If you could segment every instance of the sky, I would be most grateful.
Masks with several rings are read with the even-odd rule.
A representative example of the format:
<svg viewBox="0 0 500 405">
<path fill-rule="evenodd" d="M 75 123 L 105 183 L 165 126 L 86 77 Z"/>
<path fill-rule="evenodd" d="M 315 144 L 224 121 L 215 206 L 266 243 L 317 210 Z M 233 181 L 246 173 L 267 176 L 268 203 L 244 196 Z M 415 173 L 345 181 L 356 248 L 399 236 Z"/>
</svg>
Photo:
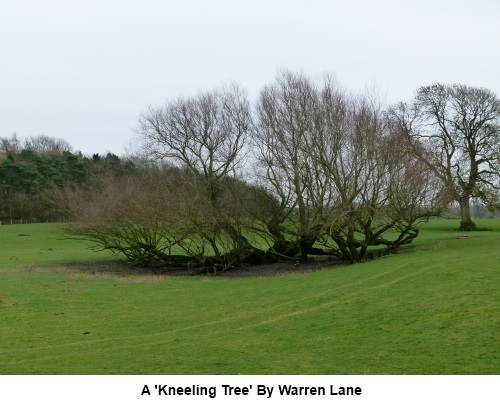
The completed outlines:
<svg viewBox="0 0 500 405">
<path fill-rule="evenodd" d="M 500 0 L 241 0 L 2 0 L 0 11 L 0 137 L 9 137 L 15 133 L 22 139 L 41 134 L 64 139 L 84 154 L 112 152 L 119 155 L 133 153 L 138 116 L 150 106 L 157 106 L 181 96 L 194 96 L 200 91 L 210 91 L 225 83 L 236 82 L 248 90 L 250 100 L 256 100 L 261 88 L 273 82 L 279 69 L 288 69 L 315 77 L 327 73 L 335 75 L 338 81 L 352 92 L 374 87 L 387 104 L 409 99 L 420 86 L 436 83 L 457 83 L 485 87 L 500 95 Z"/>
</svg>

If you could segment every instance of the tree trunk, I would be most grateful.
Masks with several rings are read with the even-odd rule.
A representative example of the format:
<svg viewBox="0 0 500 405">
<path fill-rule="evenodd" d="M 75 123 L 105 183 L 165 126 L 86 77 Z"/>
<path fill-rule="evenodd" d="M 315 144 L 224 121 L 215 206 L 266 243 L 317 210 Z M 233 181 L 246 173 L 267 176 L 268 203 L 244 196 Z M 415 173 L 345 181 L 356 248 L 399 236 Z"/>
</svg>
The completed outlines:
<svg viewBox="0 0 500 405">
<path fill-rule="evenodd" d="M 461 216 L 460 231 L 473 231 L 477 230 L 476 224 L 472 221 L 470 213 L 470 200 L 468 195 L 464 195 L 459 200 Z"/>
</svg>

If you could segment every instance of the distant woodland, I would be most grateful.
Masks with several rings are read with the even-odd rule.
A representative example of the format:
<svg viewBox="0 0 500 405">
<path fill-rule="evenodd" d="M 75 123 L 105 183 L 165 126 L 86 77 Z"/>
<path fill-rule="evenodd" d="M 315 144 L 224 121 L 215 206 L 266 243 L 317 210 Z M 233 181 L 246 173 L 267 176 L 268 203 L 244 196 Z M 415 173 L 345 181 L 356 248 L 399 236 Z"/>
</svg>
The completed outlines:
<svg viewBox="0 0 500 405">
<path fill-rule="evenodd" d="M 108 153 L 104 155 L 95 154 L 87 157 L 80 152 L 73 152 L 71 147 L 65 140 L 52 138 L 44 135 L 32 137 L 22 142 L 15 134 L 9 137 L 0 138 L 0 221 L 4 224 L 28 222 L 41 222 L 64 221 L 69 219 L 69 208 L 64 197 L 67 190 L 90 190 L 99 188 L 105 177 L 116 176 L 133 173 L 137 168 L 130 160 L 125 160 L 112 153 Z"/>
</svg>

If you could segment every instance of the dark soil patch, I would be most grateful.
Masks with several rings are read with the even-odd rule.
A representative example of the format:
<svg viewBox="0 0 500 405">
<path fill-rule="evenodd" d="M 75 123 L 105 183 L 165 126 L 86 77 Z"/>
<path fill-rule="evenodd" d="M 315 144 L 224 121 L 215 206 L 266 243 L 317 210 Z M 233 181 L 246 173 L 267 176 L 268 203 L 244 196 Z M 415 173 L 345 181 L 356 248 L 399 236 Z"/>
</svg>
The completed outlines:
<svg viewBox="0 0 500 405">
<path fill-rule="evenodd" d="M 341 265 L 348 263 L 336 259 L 321 257 L 316 258 L 316 257 L 304 262 L 286 262 L 269 264 L 255 265 L 242 265 L 217 274 L 217 276 L 227 278 L 258 277 L 266 277 L 279 276 L 304 273 L 316 271 L 323 269 Z"/>
<path fill-rule="evenodd" d="M 242 265 L 218 272 L 215 274 L 199 268 L 153 268 L 138 267 L 126 262 L 122 261 L 89 262 L 77 263 L 70 263 L 66 267 L 89 274 L 106 273 L 120 275 L 154 275 L 177 276 L 203 276 L 229 278 L 258 277 L 270 277 L 311 272 L 347 264 L 348 262 L 325 256 L 314 257 L 305 262 L 285 262 L 269 264 L 255 265 L 242 264 Z"/>
</svg>

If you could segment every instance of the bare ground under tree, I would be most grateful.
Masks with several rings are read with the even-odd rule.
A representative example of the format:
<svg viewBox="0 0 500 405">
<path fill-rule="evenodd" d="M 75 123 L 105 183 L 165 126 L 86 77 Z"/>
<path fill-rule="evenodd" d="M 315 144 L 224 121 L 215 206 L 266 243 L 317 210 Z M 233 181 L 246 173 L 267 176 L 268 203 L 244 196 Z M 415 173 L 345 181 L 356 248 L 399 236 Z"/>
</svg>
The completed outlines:
<svg viewBox="0 0 500 405">
<path fill-rule="evenodd" d="M 106 274 L 124 276 L 152 275 L 175 276 L 204 276 L 228 278 L 263 277 L 283 276 L 286 275 L 306 273 L 339 266 L 349 264 L 348 262 L 339 260 L 335 258 L 326 256 L 311 257 L 308 261 L 286 262 L 256 265 L 242 264 L 236 267 L 214 274 L 198 267 L 189 269 L 183 268 L 154 269 L 145 267 L 138 267 L 126 262 L 117 260 L 101 262 L 70 263 L 65 266 L 69 269 L 88 274 Z"/>
</svg>

